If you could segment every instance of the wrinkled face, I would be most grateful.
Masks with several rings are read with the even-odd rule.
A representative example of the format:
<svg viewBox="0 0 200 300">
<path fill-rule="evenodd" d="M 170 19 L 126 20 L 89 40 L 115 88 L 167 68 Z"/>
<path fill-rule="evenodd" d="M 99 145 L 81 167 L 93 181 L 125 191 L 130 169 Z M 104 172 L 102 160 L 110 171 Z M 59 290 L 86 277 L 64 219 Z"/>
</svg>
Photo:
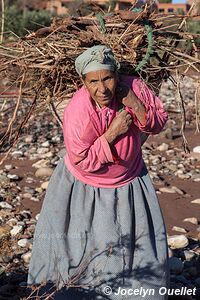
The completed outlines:
<svg viewBox="0 0 200 300">
<path fill-rule="evenodd" d="M 100 70 L 98 71 L 94 71 L 87 73 L 84 77 L 83 81 L 85 86 L 90 94 L 91 98 L 96 102 L 98 103 L 100 107 L 108 106 L 111 102 L 114 96 L 117 83 L 117 73 L 109 70 Z"/>
</svg>

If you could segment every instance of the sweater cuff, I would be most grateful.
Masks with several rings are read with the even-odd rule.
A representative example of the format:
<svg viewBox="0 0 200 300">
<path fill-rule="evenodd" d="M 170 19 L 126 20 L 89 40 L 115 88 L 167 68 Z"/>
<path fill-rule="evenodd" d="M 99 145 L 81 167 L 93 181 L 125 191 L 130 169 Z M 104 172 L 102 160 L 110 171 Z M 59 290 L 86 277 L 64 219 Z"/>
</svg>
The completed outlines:
<svg viewBox="0 0 200 300">
<path fill-rule="evenodd" d="M 114 162 L 113 157 L 110 146 L 104 135 L 103 135 L 99 137 L 104 153 L 105 157 L 107 161 L 105 162 L 112 162 L 112 163 Z"/>
</svg>

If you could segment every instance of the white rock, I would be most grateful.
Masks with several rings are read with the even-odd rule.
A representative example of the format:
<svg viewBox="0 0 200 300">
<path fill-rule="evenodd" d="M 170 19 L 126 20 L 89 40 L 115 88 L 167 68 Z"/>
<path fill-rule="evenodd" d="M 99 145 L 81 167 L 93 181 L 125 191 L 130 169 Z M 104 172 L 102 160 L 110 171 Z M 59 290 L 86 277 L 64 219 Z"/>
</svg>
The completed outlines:
<svg viewBox="0 0 200 300">
<path fill-rule="evenodd" d="M 192 260 L 196 255 L 195 252 L 186 250 L 184 252 L 185 260 L 188 261 Z"/>
<path fill-rule="evenodd" d="M 39 198 L 35 197 L 31 197 L 30 200 L 35 202 L 39 202 Z"/>
<path fill-rule="evenodd" d="M 186 233 L 188 232 L 184 229 L 185 228 L 174 226 L 173 226 L 172 230 L 179 232 Z"/>
<path fill-rule="evenodd" d="M 158 189 L 160 190 L 158 191 L 165 193 L 176 193 L 176 192 L 173 188 L 169 187 L 163 187 Z"/>
<path fill-rule="evenodd" d="M 50 181 L 46 181 L 42 183 L 41 186 L 42 189 L 45 190 L 47 189 L 49 182 Z"/>
<path fill-rule="evenodd" d="M 0 208 L 7 209 L 12 209 L 13 207 L 11 205 L 4 201 L 0 202 Z"/>
<path fill-rule="evenodd" d="M 189 243 L 188 238 L 183 235 L 175 235 L 173 236 L 168 236 L 167 241 L 168 241 L 168 245 L 173 249 L 178 249 L 186 247 Z"/>
<path fill-rule="evenodd" d="M 38 161 L 31 166 L 38 169 L 40 168 L 44 168 L 48 167 L 49 163 L 49 161 L 45 159 L 42 159 Z"/>
<path fill-rule="evenodd" d="M 19 178 L 19 176 L 15 174 L 9 174 L 6 176 L 10 179 L 14 180 L 18 180 Z"/>
<path fill-rule="evenodd" d="M 13 156 L 19 157 L 23 156 L 23 152 L 21 151 L 16 151 L 18 150 L 14 151 L 11 153 Z"/>
<path fill-rule="evenodd" d="M 156 148 L 160 151 L 167 151 L 169 148 L 168 144 L 164 143 L 161 144 L 161 145 Z"/>
<path fill-rule="evenodd" d="M 35 172 L 35 176 L 38 177 L 43 177 L 48 176 L 48 177 L 52 175 L 53 171 L 53 169 L 51 168 L 46 167 L 44 168 L 40 168 Z"/>
<path fill-rule="evenodd" d="M 12 169 L 12 165 L 5 165 L 4 168 L 9 171 L 10 170 Z"/>
<path fill-rule="evenodd" d="M 23 248 L 28 246 L 29 242 L 29 240 L 25 238 L 26 239 L 21 239 L 18 241 L 18 245 Z"/>
<path fill-rule="evenodd" d="M 185 222 L 189 222 L 193 224 L 198 225 L 198 221 L 197 218 L 193 217 L 191 218 L 186 218 L 182 221 Z"/>
<path fill-rule="evenodd" d="M 23 226 L 21 225 L 15 225 L 11 230 L 10 232 L 12 236 L 16 236 L 18 233 L 22 232 L 23 228 Z"/>
<path fill-rule="evenodd" d="M 42 143 L 41 146 L 44 147 L 49 147 L 50 145 L 49 141 L 46 141 Z"/>
<path fill-rule="evenodd" d="M 5 223 L 12 227 L 16 225 L 18 221 L 16 220 L 18 219 L 12 218 L 10 219 Z"/>
<path fill-rule="evenodd" d="M 38 154 L 43 154 L 49 152 L 49 148 L 43 147 L 42 148 L 38 148 L 37 151 Z"/>
<path fill-rule="evenodd" d="M 177 193 L 181 195 L 185 194 L 184 193 L 184 192 L 175 186 L 170 187 Z"/>
<path fill-rule="evenodd" d="M 200 204 L 200 199 L 196 199 L 192 201 L 191 202 L 191 203 Z"/>
<path fill-rule="evenodd" d="M 31 251 L 30 251 L 26 253 L 21 256 L 22 260 L 27 264 L 29 264 L 31 257 Z"/>
<path fill-rule="evenodd" d="M 33 195 L 29 193 L 25 193 L 21 195 L 24 197 L 22 198 L 31 198 L 32 196 Z"/>
<path fill-rule="evenodd" d="M 200 146 L 197 146 L 193 148 L 193 152 L 198 153 L 200 153 Z"/>
<path fill-rule="evenodd" d="M 31 143 L 33 140 L 33 136 L 31 135 L 27 135 L 25 138 L 25 143 Z"/>
<path fill-rule="evenodd" d="M 34 182 L 33 178 L 29 177 L 27 177 L 26 180 L 27 183 L 33 183 Z"/>
<path fill-rule="evenodd" d="M 40 213 L 38 213 L 35 217 L 36 220 L 38 220 L 40 215 Z"/>
<path fill-rule="evenodd" d="M 182 261 L 178 258 L 176 257 L 173 257 L 169 258 L 169 263 L 170 271 L 176 274 L 180 274 L 183 270 L 183 266 L 184 266 Z"/>
<path fill-rule="evenodd" d="M 54 154 L 50 151 L 48 152 L 44 154 L 43 153 L 43 157 L 48 158 L 50 158 L 54 156 Z"/>
<path fill-rule="evenodd" d="M 40 194 L 43 192 L 43 189 L 40 187 L 36 188 L 35 187 L 35 191 Z"/>
</svg>

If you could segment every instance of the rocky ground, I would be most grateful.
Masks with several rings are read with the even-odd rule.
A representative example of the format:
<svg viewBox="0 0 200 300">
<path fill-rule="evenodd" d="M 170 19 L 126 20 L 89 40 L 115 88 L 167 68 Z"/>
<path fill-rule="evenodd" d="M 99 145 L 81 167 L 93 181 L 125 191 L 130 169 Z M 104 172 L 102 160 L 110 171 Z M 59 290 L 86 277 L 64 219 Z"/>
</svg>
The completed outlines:
<svg viewBox="0 0 200 300">
<path fill-rule="evenodd" d="M 186 135 L 191 152 L 189 155 L 184 152 L 180 133 L 181 119 L 180 111 L 172 82 L 168 81 L 163 84 L 160 95 L 169 114 L 169 119 L 165 129 L 161 134 L 149 138 L 143 147 L 143 154 L 156 190 L 163 213 L 167 229 L 170 261 L 171 283 L 172 288 L 186 287 L 192 289 L 196 288 L 195 297 L 190 296 L 180 299 L 200 299 L 200 133 L 195 133 L 196 123 L 195 119 L 194 80 L 186 77 L 182 87 L 186 109 L 187 126 Z M 48 113 L 33 118 L 29 127 L 25 129 L 17 145 L 2 165 L 0 171 L 0 300 L 11 299 L 22 299 L 23 285 L 27 277 L 27 270 L 31 255 L 33 235 L 49 179 L 58 161 L 63 148 L 63 141 L 61 129 Z M 1 117 L 4 123 L 8 116 L 1 112 Z M 1 159 L 4 153 L 0 153 Z"/>
</svg>

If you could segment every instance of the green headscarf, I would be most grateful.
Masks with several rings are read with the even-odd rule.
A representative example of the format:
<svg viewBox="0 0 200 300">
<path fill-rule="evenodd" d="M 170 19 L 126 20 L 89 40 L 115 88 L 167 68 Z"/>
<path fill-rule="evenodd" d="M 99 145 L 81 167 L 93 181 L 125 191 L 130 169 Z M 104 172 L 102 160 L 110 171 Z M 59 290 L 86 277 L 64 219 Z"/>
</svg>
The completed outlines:
<svg viewBox="0 0 200 300">
<path fill-rule="evenodd" d="M 90 48 L 85 51 L 75 59 L 75 66 L 77 73 L 81 76 L 88 73 L 89 72 L 94 71 L 98 71 L 104 69 L 110 70 L 111 71 L 115 71 L 120 68 L 120 64 L 119 63 L 115 58 L 111 48 L 108 47 L 104 45 L 98 45 Z"/>
</svg>

